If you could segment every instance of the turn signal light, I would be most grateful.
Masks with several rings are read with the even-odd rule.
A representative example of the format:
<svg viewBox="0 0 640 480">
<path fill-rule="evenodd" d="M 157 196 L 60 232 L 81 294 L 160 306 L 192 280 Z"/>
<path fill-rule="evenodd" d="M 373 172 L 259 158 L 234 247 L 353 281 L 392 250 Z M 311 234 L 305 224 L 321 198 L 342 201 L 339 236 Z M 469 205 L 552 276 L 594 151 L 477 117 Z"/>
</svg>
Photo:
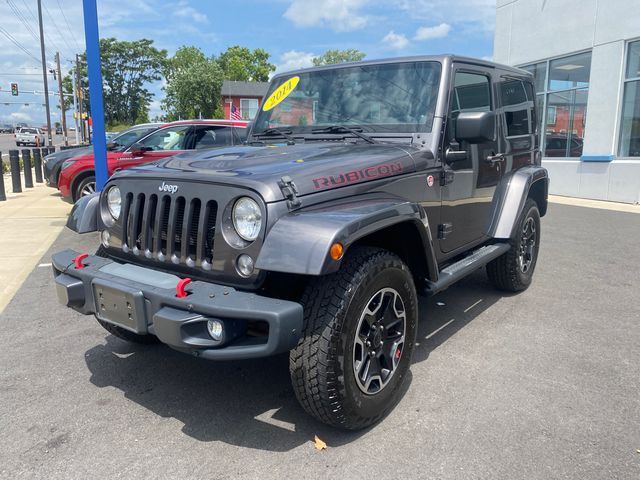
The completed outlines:
<svg viewBox="0 0 640 480">
<path fill-rule="evenodd" d="M 342 244 L 338 242 L 336 242 L 331 246 L 330 251 L 330 255 L 333 260 L 336 261 L 340 260 L 343 256 L 344 252 L 344 248 Z"/>
</svg>

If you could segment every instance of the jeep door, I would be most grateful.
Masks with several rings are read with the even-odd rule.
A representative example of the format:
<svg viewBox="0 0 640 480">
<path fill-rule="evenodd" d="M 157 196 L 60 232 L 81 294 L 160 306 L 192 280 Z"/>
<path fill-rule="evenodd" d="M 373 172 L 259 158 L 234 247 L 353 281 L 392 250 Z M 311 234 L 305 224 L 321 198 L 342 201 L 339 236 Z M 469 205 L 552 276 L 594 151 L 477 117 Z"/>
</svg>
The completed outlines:
<svg viewBox="0 0 640 480">
<path fill-rule="evenodd" d="M 445 254 L 454 254 L 458 251 L 485 240 L 485 232 L 491 213 L 491 206 L 496 186 L 501 179 L 502 173 L 500 162 L 494 162 L 489 159 L 498 152 L 499 122 L 496 121 L 496 135 L 494 140 L 474 143 L 456 140 L 456 119 L 461 112 L 496 112 L 496 101 L 493 86 L 494 68 L 454 63 L 451 78 L 449 108 L 443 141 L 442 152 L 449 150 L 460 152 L 467 152 L 454 161 L 443 159 L 441 220 L 438 230 L 440 250 Z"/>
</svg>

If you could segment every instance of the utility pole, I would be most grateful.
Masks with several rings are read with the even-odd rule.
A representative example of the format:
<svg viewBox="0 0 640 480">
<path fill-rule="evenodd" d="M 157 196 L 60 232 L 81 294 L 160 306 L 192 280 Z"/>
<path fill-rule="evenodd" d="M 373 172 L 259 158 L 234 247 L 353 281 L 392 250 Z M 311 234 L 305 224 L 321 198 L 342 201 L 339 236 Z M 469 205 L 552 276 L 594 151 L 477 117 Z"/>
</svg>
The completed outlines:
<svg viewBox="0 0 640 480">
<path fill-rule="evenodd" d="M 78 111 L 80 128 L 81 128 L 81 139 L 82 143 L 85 143 L 84 118 L 83 120 L 83 95 L 80 76 L 80 59 L 78 54 L 76 54 L 76 76 L 78 101 L 79 107 Z"/>
<path fill-rule="evenodd" d="M 74 70 L 72 82 L 73 90 L 74 111 L 75 133 L 75 141 L 76 145 L 79 144 L 79 134 L 78 130 L 79 126 L 78 121 L 78 112 L 77 89 L 77 70 Z"/>
<path fill-rule="evenodd" d="M 66 123 L 66 119 L 65 102 L 62 87 L 62 81 L 60 61 L 60 56 L 59 52 L 56 52 L 56 56 L 57 74 L 58 80 L 59 98 L 61 113 L 61 119 L 63 131 L 63 135 L 64 145 L 68 147 L 67 127 Z"/>
<path fill-rule="evenodd" d="M 49 100 L 48 85 L 46 59 L 44 37 L 41 0 L 37 0 L 40 38 L 41 58 L 43 78 L 44 88 L 45 104 L 47 123 L 47 130 L 48 146 L 51 147 L 52 145 L 51 124 Z"/>
</svg>

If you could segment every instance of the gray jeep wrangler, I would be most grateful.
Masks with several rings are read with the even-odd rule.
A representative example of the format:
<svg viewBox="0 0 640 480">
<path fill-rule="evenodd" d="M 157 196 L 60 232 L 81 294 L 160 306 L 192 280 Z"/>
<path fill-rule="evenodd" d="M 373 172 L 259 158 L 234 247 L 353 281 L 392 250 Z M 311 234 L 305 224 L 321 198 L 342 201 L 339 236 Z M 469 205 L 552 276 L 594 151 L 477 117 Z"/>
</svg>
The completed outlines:
<svg viewBox="0 0 640 480">
<path fill-rule="evenodd" d="M 94 256 L 66 250 L 52 256 L 59 301 L 79 312 L 94 315 L 107 331 L 125 340 L 145 343 L 159 341 L 181 351 L 209 360 L 247 359 L 289 352 L 292 386 L 303 408 L 322 422 L 348 429 L 364 428 L 382 418 L 395 404 L 411 363 L 418 323 L 418 295 L 433 295 L 482 266 L 497 288 L 517 293 L 531 285 L 540 243 L 540 218 L 547 210 L 548 174 L 540 165 L 539 128 L 532 77 L 525 71 L 474 59 L 446 55 L 404 58 L 327 66 L 276 75 L 256 117 L 245 146 L 190 152 L 113 175 L 101 193 L 81 199 L 75 206 L 67 226 L 79 233 L 99 231 L 102 244 Z"/>
</svg>

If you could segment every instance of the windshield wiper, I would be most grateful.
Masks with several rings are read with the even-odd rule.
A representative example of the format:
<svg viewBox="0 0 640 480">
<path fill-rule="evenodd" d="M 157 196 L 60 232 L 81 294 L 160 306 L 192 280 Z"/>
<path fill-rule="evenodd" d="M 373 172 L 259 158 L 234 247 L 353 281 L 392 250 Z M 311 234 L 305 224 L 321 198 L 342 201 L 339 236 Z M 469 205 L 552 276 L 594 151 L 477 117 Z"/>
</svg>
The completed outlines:
<svg viewBox="0 0 640 480">
<path fill-rule="evenodd" d="M 255 133 L 254 136 L 280 136 L 286 139 L 289 145 L 295 144 L 295 140 L 292 135 L 292 130 L 276 128 L 277 127 L 271 127 L 273 128 L 268 128 L 259 132 Z"/>
<path fill-rule="evenodd" d="M 370 136 L 366 134 L 362 133 L 362 128 L 356 127 L 350 127 L 345 125 L 337 124 L 321 128 L 314 129 L 310 132 L 315 133 L 350 133 L 358 137 L 363 139 L 369 143 L 375 144 L 379 142 Z"/>
</svg>

